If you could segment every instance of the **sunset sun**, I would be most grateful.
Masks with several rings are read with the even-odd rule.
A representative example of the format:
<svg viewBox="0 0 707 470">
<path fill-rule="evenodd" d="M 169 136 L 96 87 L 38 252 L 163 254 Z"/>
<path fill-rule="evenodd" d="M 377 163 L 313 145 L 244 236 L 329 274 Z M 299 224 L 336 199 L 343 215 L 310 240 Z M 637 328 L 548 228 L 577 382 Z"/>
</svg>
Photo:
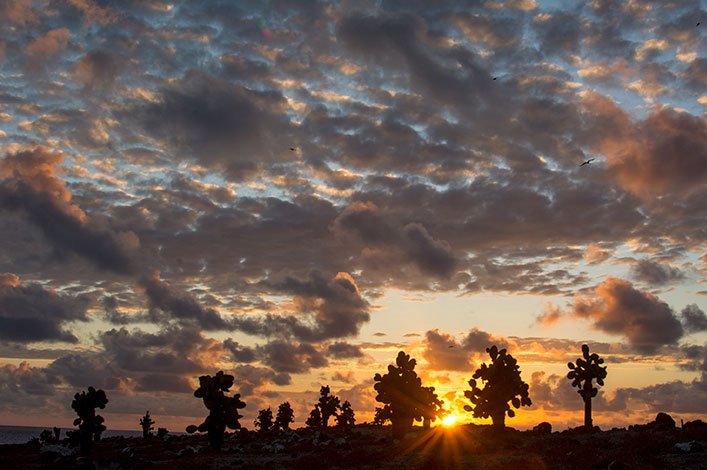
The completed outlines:
<svg viewBox="0 0 707 470">
<path fill-rule="evenodd" d="M 453 414 L 449 414 L 451 415 L 448 415 L 442 419 L 442 425 L 445 427 L 452 427 L 457 425 L 458 418 L 459 417 Z"/>
</svg>

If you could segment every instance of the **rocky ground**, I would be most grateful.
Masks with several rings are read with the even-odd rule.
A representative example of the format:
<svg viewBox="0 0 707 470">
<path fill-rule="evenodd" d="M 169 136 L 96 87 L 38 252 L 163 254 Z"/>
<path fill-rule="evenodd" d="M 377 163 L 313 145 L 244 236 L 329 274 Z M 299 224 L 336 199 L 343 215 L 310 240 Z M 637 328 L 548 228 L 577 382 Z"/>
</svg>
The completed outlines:
<svg viewBox="0 0 707 470">
<path fill-rule="evenodd" d="M 512 469 L 707 469 L 707 424 L 699 422 L 689 423 L 682 429 L 660 419 L 646 425 L 588 433 L 575 430 L 547 433 L 548 429 L 521 432 L 508 429 L 500 435 L 487 426 L 464 425 L 451 428 L 413 429 L 403 441 L 393 440 L 388 427 L 361 425 L 347 431 L 333 429 L 318 431 L 304 429 L 276 434 L 259 434 L 247 431 L 229 434 L 221 451 L 209 449 L 206 436 L 168 436 L 164 438 L 109 438 L 96 443 L 91 458 L 77 456 L 75 450 L 64 446 L 35 443 L 0 446 L 0 466 L 7 469 L 38 468 L 54 468 L 209 469 L 295 469 L 312 470 L 337 468 L 404 469 L 443 469 L 447 468 Z"/>
</svg>

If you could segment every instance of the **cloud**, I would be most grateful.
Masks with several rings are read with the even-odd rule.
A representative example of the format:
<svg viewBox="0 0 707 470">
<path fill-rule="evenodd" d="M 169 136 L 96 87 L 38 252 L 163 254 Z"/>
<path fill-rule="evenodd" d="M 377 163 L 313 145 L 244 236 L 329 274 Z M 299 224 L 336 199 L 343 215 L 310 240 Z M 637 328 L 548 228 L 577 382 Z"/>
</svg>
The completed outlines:
<svg viewBox="0 0 707 470">
<path fill-rule="evenodd" d="M 570 310 L 561 314 L 589 320 L 594 328 L 606 333 L 625 336 L 634 348 L 643 354 L 655 354 L 661 346 L 675 345 L 684 333 L 683 327 L 673 311 L 669 306 L 651 293 L 641 291 L 634 288 L 630 282 L 620 279 L 609 277 L 595 288 L 594 295 L 589 297 L 576 296 Z M 540 316 L 546 323 L 551 319 L 556 320 L 557 315 L 553 314 Z"/>
<path fill-rule="evenodd" d="M 642 196 L 653 196 L 673 192 L 683 194 L 702 189 L 702 184 L 707 174 L 707 125 L 702 118 L 665 107 L 654 107 L 646 119 L 633 125 L 626 122 L 624 111 L 614 107 L 613 112 L 621 122 L 614 131 L 600 137 L 596 142 L 597 149 L 608 156 L 608 172 L 626 189 Z"/>
<path fill-rule="evenodd" d="M 696 333 L 704 331 L 707 331 L 707 317 L 704 311 L 699 308 L 696 304 L 692 304 L 685 307 L 681 312 L 682 323 L 684 328 L 687 333 Z"/>
<path fill-rule="evenodd" d="M 72 343 L 77 343 L 78 339 L 66 326 L 75 321 L 88 322 L 86 311 L 91 302 L 88 296 L 72 296 L 45 289 L 39 284 L 22 285 L 18 276 L 7 272 L 0 277 L 0 338 L 6 341 L 24 343 L 46 341 L 53 342 L 60 341 Z"/>
<path fill-rule="evenodd" d="M 459 263 L 447 242 L 434 239 L 421 223 L 409 223 L 403 226 L 397 226 L 386 219 L 375 204 L 356 202 L 347 207 L 332 223 L 332 230 L 336 235 L 346 239 L 352 238 L 362 244 L 368 263 L 403 264 L 410 262 L 414 263 L 420 271 L 428 275 L 444 278 L 449 278 L 455 271 Z"/>
<path fill-rule="evenodd" d="M 332 357 L 338 359 L 342 359 L 359 358 L 365 356 L 359 345 L 355 345 L 343 342 L 336 342 L 327 346 L 326 353 Z"/>
<path fill-rule="evenodd" d="M 114 55 L 105 50 L 99 49 L 95 49 L 82 56 L 76 63 L 73 68 L 74 77 L 88 89 L 106 89 L 111 87 L 117 78 L 119 70 L 118 61 Z"/>
<path fill-rule="evenodd" d="M 202 328 L 208 330 L 228 330 L 233 328 L 216 310 L 204 307 L 192 296 L 178 292 L 165 282 L 161 280 L 159 271 L 143 277 L 139 280 L 138 285 L 147 295 L 151 312 L 158 320 L 160 312 L 166 314 L 171 318 L 182 320 L 193 321 Z"/>
<path fill-rule="evenodd" d="M 24 50 L 26 61 L 26 66 L 28 70 L 36 72 L 45 68 L 49 65 L 58 54 L 66 48 L 69 42 L 70 34 L 69 30 L 65 28 L 59 28 L 48 31 L 44 36 L 35 39 L 28 44 Z"/>
<path fill-rule="evenodd" d="M 258 348 L 261 356 L 261 361 L 277 372 L 292 373 L 301 373 L 309 371 L 312 368 L 321 368 L 328 365 L 328 361 L 322 351 L 313 345 L 305 343 L 292 343 L 280 340 L 276 340 L 270 342 L 265 345 Z"/>
<path fill-rule="evenodd" d="M 632 268 L 632 275 L 637 280 L 653 286 L 661 286 L 685 279 L 685 276 L 679 269 L 669 265 L 664 265 L 654 261 L 646 259 L 643 259 L 636 262 Z"/>
<path fill-rule="evenodd" d="M 139 238 L 131 231 L 115 232 L 109 227 L 102 226 L 100 222 L 94 221 L 75 204 L 71 202 L 72 195 L 63 181 L 55 175 L 56 168 L 63 160 L 63 154 L 49 151 L 38 147 L 31 150 L 9 153 L 0 161 L 0 207 L 10 210 L 22 211 L 32 223 L 39 227 L 45 236 L 63 256 L 64 252 L 76 253 L 91 261 L 99 268 L 125 274 L 132 272 L 134 265 L 132 255 L 139 246 Z"/>
<path fill-rule="evenodd" d="M 477 328 L 473 328 L 458 342 L 455 337 L 448 333 L 441 332 L 437 329 L 426 331 L 423 343 L 425 348 L 422 354 L 427 363 L 427 369 L 432 370 L 461 371 L 465 373 L 474 369 L 473 357 L 483 352 L 493 344 L 501 348 L 507 348 L 509 344 L 506 339 L 494 336 Z"/>
<path fill-rule="evenodd" d="M 147 132 L 168 144 L 180 160 L 194 159 L 210 168 L 224 170 L 229 177 L 239 179 L 254 175 L 265 162 L 274 162 L 289 155 L 287 148 L 292 145 L 288 119 L 284 113 L 286 101 L 278 91 L 259 91 L 212 77 L 200 72 L 191 71 L 182 80 L 163 90 L 160 101 L 132 110 Z"/>
</svg>

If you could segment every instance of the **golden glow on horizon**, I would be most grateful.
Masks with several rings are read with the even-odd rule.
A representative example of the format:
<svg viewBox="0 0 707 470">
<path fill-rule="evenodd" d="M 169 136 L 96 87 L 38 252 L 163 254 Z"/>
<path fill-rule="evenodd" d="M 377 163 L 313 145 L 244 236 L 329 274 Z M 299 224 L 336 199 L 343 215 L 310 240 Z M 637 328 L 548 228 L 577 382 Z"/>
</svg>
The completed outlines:
<svg viewBox="0 0 707 470">
<path fill-rule="evenodd" d="M 452 427 L 456 425 L 458 420 L 458 416 L 454 414 L 450 414 L 448 415 L 442 419 L 442 425 L 445 427 Z"/>
</svg>

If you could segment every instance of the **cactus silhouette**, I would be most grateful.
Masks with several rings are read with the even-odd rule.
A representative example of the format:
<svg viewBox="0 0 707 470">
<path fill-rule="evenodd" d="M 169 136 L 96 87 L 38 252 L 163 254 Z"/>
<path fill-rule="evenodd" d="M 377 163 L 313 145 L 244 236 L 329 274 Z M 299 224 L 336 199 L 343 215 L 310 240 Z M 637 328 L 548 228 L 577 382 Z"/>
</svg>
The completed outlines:
<svg viewBox="0 0 707 470">
<path fill-rule="evenodd" d="M 387 422 L 391 420 L 391 411 L 390 406 L 386 404 L 382 407 L 376 407 L 375 410 L 373 424 L 379 425 L 383 425 Z"/>
<path fill-rule="evenodd" d="M 289 402 L 285 402 L 279 405 L 277 413 L 275 420 L 275 428 L 284 431 L 289 429 L 289 424 L 294 422 L 294 413 L 291 406 Z"/>
<path fill-rule="evenodd" d="M 273 421 L 273 416 L 271 408 L 259 410 L 258 415 L 254 422 L 254 427 L 262 433 L 268 432 L 273 429 L 274 424 Z"/>
<path fill-rule="evenodd" d="M 313 428 L 320 428 L 322 425 L 322 420 L 320 411 L 318 405 L 315 405 L 309 416 L 305 422 L 306 426 Z"/>
<path fill-rule="evenodd" d="M 167 428 L 161 427 L 159 427 L 157 431 L 157 437 L 159 438 L 163 438 L 168 435 L 169 431 L 168 432 Z"/>
<path fill-rule="evenodd" d="M 376 400 L 389 407 L 394 437 L 402 438 L 410 428 L 414 420 L 422 420 L 422 412 L 419 401 L 422 386 L 421 380 L 414 371 L 416 361 L 400 350 L 396 359 L 396 366 L 389 365 L 387 374 L 382 376 L 377 373 L 374 377 L 374 388 L 377 393 Z"/>
<path fill-rule="evenodd" d="M 148 410 L 144 416 L 140 419 L 139 423 L 142 428 L 144 438 L 148 438 L 152 435 L 151 431 L 154 429 L 153 426 L 156 422 L 151 418 Z"/>
<path fill-rule="evenodd" d="M 505 416 L 514 417 L 515 413 L 508 403 L 517 409 L 521 406 L 528 406 L 532 404 L 528 394 L 529 386 L 521 379 L 519 367 L 516 360 L 503 349 L 499 350 L 495 345 L 485 350 L 490 356 L 492 363 L 488 366 L 484 363 L 477 369 L 468 383 L 473 388 L 464 392 L 465 397 L 469 399 L 474 406 L 465 405 L 464 409 L 469 412 L 473 412 L 473 417 L 484 418 L 491 418 L 495 429 L 501 430 L 505 429 Z M 486 383 L 483 389 L 478 388 L 476 379 L 480 379 Z"/>
<path fill-rule="evenodd" d="M 327 428 L 328 424 L 328 421 L 331 416 L 335 416 L 341 400 L 336 396 L 330 394 L 330 386 L 322 386 L 320 390 L 320 395 L 317 406 L 318 406 L 321 416 L 321 427 Z"/>
<path fill-rule="evenodd" d="M 577 358 L 576 363 L 568 362 L 568 367 L 570 370 L 567 375 L 568 379 L 572 380 L 572 386 L 579 388 L 578 392 L 583 399 L 585 407 L 584 422 L 585 430 L 590 432 L 593 428 L 591 413 L 592 414 L 591 399 L 597 395 L 598 389 L 592 385 L 592 380 L 596 379 L 597 385 L 602 386 L 607 375 L 606 366 L 602 367 L 604 360 L 595 353 L 590 354 L 588 345 L 584 344 L 582 347 L 583 358 Z"/>
<path fill-rule="evenodd" d="M 350 402 L 348 400 L 343 402 L 336 417 L 337 426 L 343 428 L 348 428 L 355 425 L 355 415 L 354 411 L 351 406 Z"/>
<path fill-rule="evenodd" d="M 92 440 L 99 441 L 101 434 L 107 428 L 103 425 L 104 417 L 95 414 L 95 409 L 98 408 L 104 409 L 108 401 L 105 392 L 89 386 L 87 392 L 76 393 L 70 406 L 75 410 L 79 417 L 74 420 L 73 424 L 79 426 L 79 441 L 81 454 L 86 455 L 90 453 Z"/>
<path fill-rule="evenodd" d="M 243 409 L 247 405 L 240 400 L 240 394 L 234 394 L 233 398 L 225 395 L 233 385 L 234 377 L 220 371 L 214 376 L 205 375 L 199 377 L 200 386 L 194 391 L 194 396 L 202 399 L 209 413 L 204 422 L 197 426 L 192 424 L 186 428 L 187 433 L 202 432 L 208 432 L 208 436 L 211 447 L 217 450 L 221 448 L 226 427 L 233 429 L 241 428 L 239 420 L 243 416 L 238 413 L 238 409 Z"/>
<path fill-rule="evenodd" d="M 422 412 L 423 422 L 423 427 L 428 430 L 431 426 L 431 422 L 434 422 L 443 412 L 444 401 L 438 398 L 434 387 L 421 387 L 419 400 Z"/>
</svg>

